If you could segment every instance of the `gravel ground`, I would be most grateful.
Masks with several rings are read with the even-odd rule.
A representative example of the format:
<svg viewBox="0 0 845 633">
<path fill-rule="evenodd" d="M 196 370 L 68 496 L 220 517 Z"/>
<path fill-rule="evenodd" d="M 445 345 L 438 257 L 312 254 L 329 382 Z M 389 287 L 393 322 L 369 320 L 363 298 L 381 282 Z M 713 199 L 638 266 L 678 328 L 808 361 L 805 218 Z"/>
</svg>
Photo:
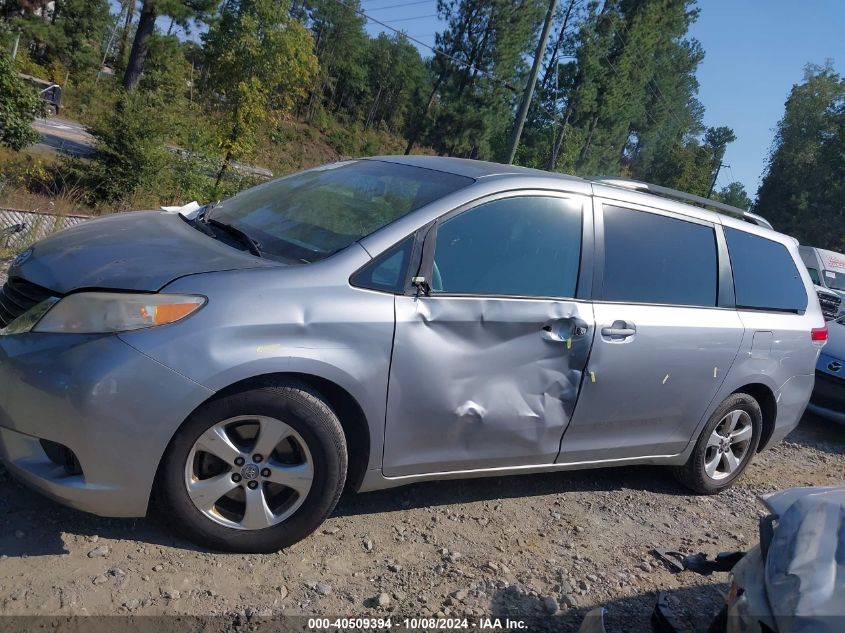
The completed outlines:
<svg viewBox="0 0 845 633">
<path fill-rule="evenodd" d="M 716 497 L 691 496 L 658 467 L 637 467 L 415 485 L 407 488 L 343 497 L 336 511 L 319 532 L 294 547 L 274 555 L 232 555 L 204 551 L 171 535 L 162 519 L 108 520 L 67 509 L 26 490 L 0 469 L 0 615 L 147 614 L 219 615 L 234 628 L 247 620 L 279 614 L 341 616 L 416 616 L 421 615 L 538 617 L 558 631 L 576 630 L 587 609 L 606 606 L 608 631 L 647 631 L 657 591 L 667 590 L 682 619 L 695 630 L 703 632 L 719 607 L 728 576 L 719 573 L 708 578 L 689 573 L 671 574 L 649 554 L 654 547 L 706 553 L 749 548 L 757 541 L 757 521 L 764 513 L 756 495 L 791 486 L 838 484 L 845 478 L 845 429 L 808 416 L 786 442 L 758 456 L 742 480 L 732 489 Z"/>
</svg>

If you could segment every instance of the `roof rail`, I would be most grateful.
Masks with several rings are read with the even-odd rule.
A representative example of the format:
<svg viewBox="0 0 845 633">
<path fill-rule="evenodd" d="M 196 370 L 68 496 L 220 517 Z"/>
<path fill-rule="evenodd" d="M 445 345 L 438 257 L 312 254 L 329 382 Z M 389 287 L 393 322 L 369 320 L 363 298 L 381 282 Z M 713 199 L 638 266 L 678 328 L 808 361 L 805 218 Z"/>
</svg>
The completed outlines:
<svg viewBox="0 0 845 633">
<path fill-rule="evenodd" d="M 771 223 L 763 217 L 745 210 L 718 201 L 673 189 L 653 184 L 620 177 L 598 177 L 587 179 L 593 182 L 610 186 L 649 193 L 688 203 L 693 203 L 737 218 L 753 224 L 767 228 L 773 229 Z"/>
</svg>

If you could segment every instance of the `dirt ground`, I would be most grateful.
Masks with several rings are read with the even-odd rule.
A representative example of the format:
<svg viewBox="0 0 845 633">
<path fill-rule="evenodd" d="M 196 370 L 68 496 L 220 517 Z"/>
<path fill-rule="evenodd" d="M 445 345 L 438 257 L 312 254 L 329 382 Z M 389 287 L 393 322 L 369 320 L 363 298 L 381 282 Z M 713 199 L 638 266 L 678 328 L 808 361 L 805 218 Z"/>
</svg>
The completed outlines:
<svg viewBox="0 0 845 633">
<path fill-rule="evenodd" d="M 428 614 L 538 618 L 560 631 L 577 630 L 584 613 L 594 606 L 606 606 L 608 631 L 647 631 L 658 590 L 668 591 L 684 622 L 701 632 L 720 607 L 728 576 L 719 574 L 706 578 L 687 572 L 672 575 L 650 553 L 656 547 L 708 553 L 749 548 L 757 541 L 757 520 L 765 513 L 756 498 L 760 493 L 793 486 L 841 484 L 845 475 L 845 428 L 808 416 L 786 442 L 758 456 L 736 487 L 716 497 L 691 496 L 663 470 L 651 466 L 414 485 L 403 489 L 345 496 L 322 530 L 289 550 L 272 555 L 233 555 L 204 551 L 170 534 L 165 517 L 133 520 L 103 519 L 62 507 L 20 486 L 0 467 L 0 615 L 159 614 L 216 615 L 236 623 L 281 614 L 339 616 L 416 616 Z"/>
</svg>

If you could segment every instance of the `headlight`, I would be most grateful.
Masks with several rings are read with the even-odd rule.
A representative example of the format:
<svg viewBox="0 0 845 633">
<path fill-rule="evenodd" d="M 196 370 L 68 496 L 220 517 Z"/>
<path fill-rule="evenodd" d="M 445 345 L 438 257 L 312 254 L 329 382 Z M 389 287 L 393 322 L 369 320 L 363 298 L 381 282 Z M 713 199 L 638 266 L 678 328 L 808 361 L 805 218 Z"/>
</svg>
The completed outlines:
<svg viewBox="0 0 845 633">
<path fill-rule="evenodd" d="M 2 333 L 11 334 L 26 332 L 75 333 L 82 334 L 107 333 L 135 330 L 173 323 L 188 316 L 200 308 L 206 301 L 204 297 L 170 294 L 130 294 L 103 292 L 84 292 L 66 296 L 60 300 L 49 299 L 39 304 L 11 323 Z"/>
</svg>

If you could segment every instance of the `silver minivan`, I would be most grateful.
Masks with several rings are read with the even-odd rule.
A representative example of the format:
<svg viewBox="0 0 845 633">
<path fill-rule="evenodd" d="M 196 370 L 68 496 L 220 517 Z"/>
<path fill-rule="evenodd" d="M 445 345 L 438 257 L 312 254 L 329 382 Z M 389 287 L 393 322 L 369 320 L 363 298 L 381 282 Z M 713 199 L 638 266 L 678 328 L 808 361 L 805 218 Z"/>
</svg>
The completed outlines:
<svg viewBox="0 0 845 633">
<path fill-rule="evenodd" d="M 211 548 L 256 552 L 276 551 L 309 535 L 331 514 L 344 487 L 366 491 L 430 480 L 639 464 L 667 465 L 682 483 L 698 493 L 716 493 L 733 483 L 758 451 L 779 441 L 797 425 L 813 389 L 814 367 L 828 332 L 796 242 L 737 212 L 736 217 L 670 199 L 664 190 L 626 181 L 600 182 L 478 161 L 417 156 L 372 158 L 331 164 L 263 184 L 191 215 L 157 212 L 118 214 L 86 223 L 44 240 L 14 259 L 0 300 L 0 456 L 10 472 L 44 494 L 79 509 L 107 516 L 144 516 L 154 504 L 172 526 Z"/>
</svg>

